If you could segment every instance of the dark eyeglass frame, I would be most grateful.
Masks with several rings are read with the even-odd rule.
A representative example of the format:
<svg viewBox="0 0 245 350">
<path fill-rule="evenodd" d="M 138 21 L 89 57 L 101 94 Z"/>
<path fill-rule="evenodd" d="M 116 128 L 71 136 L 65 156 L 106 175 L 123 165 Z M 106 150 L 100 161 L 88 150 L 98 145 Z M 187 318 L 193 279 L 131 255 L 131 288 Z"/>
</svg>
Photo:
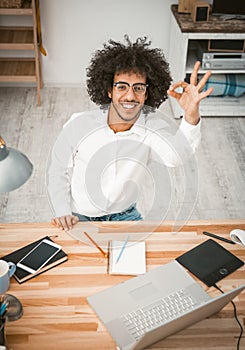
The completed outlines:
<svg viewBox="0 0 245 350">
<path fill-rule="evenodd" d="M 129 87 L 124 91 L 117 90 L 121 93 L 126 93 L 128 92 L 130 87 L 132 87 L 135 94 L 140 95 L 144 95 L 146 92 L 149 85 L 144 83 L 137 83 L 131 84 L 127 82 L 121 81 L 117 82 L 115 82 L 114 81 L 113 86 L 116 87 L 121 84 L 121 85 Z M 143 87 L 146 88 L 142 91 L 138 91 L 136 90 L 137 86 Z"/>
</svg>

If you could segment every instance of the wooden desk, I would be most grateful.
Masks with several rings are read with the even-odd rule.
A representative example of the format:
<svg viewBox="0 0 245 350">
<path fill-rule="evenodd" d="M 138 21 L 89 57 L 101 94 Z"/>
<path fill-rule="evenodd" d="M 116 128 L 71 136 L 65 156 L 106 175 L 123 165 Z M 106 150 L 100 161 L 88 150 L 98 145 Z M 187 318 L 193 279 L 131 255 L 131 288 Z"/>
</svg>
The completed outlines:
<svg viewBox="0 0 245 350">
<path fill-rule="evenodd" d="M 30 224 L 0 224 L 0 256 L 7 254 L 25 245 L 46 235 L 59 235 L 53 240 L 62 245 L 64 250 L 68 253 L 68 261 L 20 285 L 13 278 L 8 293 L 15 295 L 23 303 L 24 313 L 21 319 L 7 324 L 6 333 L 9 346 L 14 350 L 67 350 L 84 349 L 88 350 L 99 349 L 116 349 L 115 343 L 86 301 L 87 296 L 130 278 L 129 276 L 109 276 L 106 272 L 107 261 L 95 247 L 85 245 L 75 240 L 68 234 L 52 227 L 47 223 Z M 149 223 L 104 223 L 99 226 L 100 232 L 151 232 L 152 227 L 156 231 L 147 237 L 147 269 L 149 270 L 160 264 L 166 263 L 209 238 L 201 234 L 204 230 L 219 234 L 228 237 L 229 232 L 235 228 L 245 229 L 245 220 L 238 221 L 202 222 L 190 222 L 177 233 L 171 232 L 172 223 L 168 222 L 160 226 Z M 215 348 L 225 350 L 236 349 L 236 344 L 239 333 L 239 328 L 233 316 L 233 309 L 230 303 L 220 313 L 198 323 L 193 326 L 163 340 L 150 349 L 196 349 L 203 350 Z M 225 291 L 244 283 L 245 275 L 244 266 L 217 284 Z M 236 297 L 237 312 L 241 323 L 245 325 L 245 292 Z M 241 259 L 245 261 L 245 249 L 239 245 L 233 245 L 219 241 L 223 246 L 231 251 Z M 203 287 L 214 295 L 219 292 L 213 288 Z M 245 349 L 244 335 L 239 349 Z M 76 227 L 82 230 L 82 223 Z"/>
</svg>

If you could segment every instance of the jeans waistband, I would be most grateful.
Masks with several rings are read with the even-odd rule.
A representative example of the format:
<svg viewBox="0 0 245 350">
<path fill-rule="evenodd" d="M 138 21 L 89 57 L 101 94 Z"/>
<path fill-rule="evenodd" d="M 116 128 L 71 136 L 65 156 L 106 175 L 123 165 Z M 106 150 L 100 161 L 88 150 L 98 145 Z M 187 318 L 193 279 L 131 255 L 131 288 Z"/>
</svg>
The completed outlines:
<svg viewBox="0 0 245 350">
<path fill-rule="evenodd" d="M 135 203 L 130 206 L 130 207 L 126 209 L 121 212 L 103 215 L 104 216 L 95 217 L 91 217 L 81 214 L 74 212 L 73 211 L 73 215 L 76 215 L 79 219 L 79 221 L 111 221 L 130 220 L 142 220 L 141 214 L 137 211 L 136 207 L 136 203 Z M 131 218 L 130 219 L 130 214 L 133 217 Z M 133 212 L 133 216 L 132 214 Z"/>
</svg>

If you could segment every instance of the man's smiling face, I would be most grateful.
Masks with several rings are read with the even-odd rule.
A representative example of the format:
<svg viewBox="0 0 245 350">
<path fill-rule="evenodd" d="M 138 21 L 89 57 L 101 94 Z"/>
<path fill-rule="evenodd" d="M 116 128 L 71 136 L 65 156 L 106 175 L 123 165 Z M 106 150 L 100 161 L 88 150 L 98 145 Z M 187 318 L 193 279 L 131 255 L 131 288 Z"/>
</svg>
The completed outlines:
<svg viewBox="0 0 245 350">
<path fill-rule="evenodd" d="M 147 92 L 146 77 L 142 75 L 131 72 L 123 73 L 115 74 L 113 87 L 108 91 L 108 96 L 112 99 L 111 119 L 109 115 L 109 122 L 120 123 L 128 123 L 132 124 L 138 119 L 139 113 L 147 98 Z"/>
</svg>

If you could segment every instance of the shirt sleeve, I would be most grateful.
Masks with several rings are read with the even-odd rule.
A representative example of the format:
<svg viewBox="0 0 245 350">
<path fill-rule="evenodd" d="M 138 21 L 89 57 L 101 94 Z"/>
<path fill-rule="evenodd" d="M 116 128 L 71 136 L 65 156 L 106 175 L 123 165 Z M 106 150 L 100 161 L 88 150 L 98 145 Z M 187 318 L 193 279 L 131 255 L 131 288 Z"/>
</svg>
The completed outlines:
<svg viewBox="0 0 245 350">
<path fill-rule="evenodd" d="M 189 123 L 183 117 L 180 125 L 180 129 L 183 134 L 184 134 L 190 145 L 193 151 L 194 153 L 200 143 L 201 137 L 201 118 L 196 126 Z"/>
<path fill-rule="evenodd" d="M 172 132 L 166 131 L 166 128 L 160 129 L 155 133 L 154 133 L 152 145 L 151 159 L 162 163 L 169 167 L 173 167 L 178 166 L 186 162 L 193 154 L 196 150 L 200 142 L 201 138 L 201 119 L 197 125 L 191 125 L 183 118 L 178 128 L 176 127 L 176 132 L 170 131 Z"/>
<path fill-rule="evenodd" d="M 76 117 L 80 115 L 75 112 L 64 126 L 57 138 L 51 151 L 48 162 L 46 180 L 48 196 L 52 211 L 54 216 L 58 217 L 72 214 L 71 203 L 71 175 L 73 166 L 75 150 L 79 141 L 79 132 L 80 128 L 75 121 Z"/>
</svg>

